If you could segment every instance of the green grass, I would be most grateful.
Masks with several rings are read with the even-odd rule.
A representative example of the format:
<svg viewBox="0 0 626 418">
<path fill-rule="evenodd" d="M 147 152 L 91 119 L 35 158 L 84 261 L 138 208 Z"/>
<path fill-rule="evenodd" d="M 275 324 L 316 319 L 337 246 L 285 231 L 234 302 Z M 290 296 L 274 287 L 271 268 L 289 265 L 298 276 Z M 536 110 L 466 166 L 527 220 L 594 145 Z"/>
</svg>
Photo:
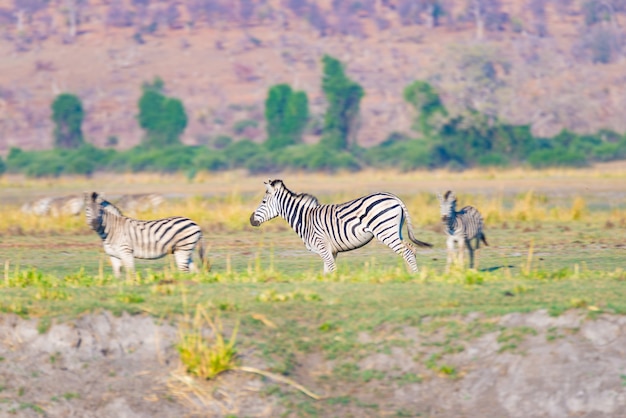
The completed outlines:
<svg viewBox="0 0 626 418">
<path fill-rule="evenodd" d="M 212 270 L 195 276 L 174 272 L 171 258 L 137 262 L 139 274 L 132 279 L 115 279 L 96 235 L 58 236 L 0 236 L 0 311 L 38 319 L 38 332 L 45 333 L 52 324 L 84 313 L 106 310 L 118 315 L 124 312 L 178 320 L 193 306 L 200 305 L 212 313 L 219 312 L 227 336 L 238 323 L 237 346 L 242 351 L 252 350 L 264 360 L 269 370 L 299 380 L 303 359 L 316 354 L 334 366 L 318 378 L 332 397 L 320 404 L 277 388 L 275 393 L 287 409 L 303 416 L 325 416 L 329 409 L 355 415 L 385 407 L 381 398 L 371 402 L 351 396 L 348 388 L 415 385 L 432 378 L 461 379 L 465 370 L 453 361 L 471 341 L 490 333 L 495 334 L 499 351 L 518 355 L 525 340 L 539 332 L 530 327 L 504 327 L 494 319 L 506 313 L 545 310 L 556 316 L 574 308 L 592 317 L 604 312 L 626 315 L 626 273 L 623 266 L 623 227 L 605 228 L 602 222 L 517 222 L 489 227 L 486 233 L 491 246 L 481 249 L 479 271 L 445 271 L 445 237 L 429 228 L 418 228 L 417 236 L 436 245 L 432 250 L 418 251 L 419 274 L 408 274 L 401 258 L 379 243 L 374 243 L 353 252 L 338 255 L 338 272 L 324 277 L 320 257 L 308 252 L 293 231 L 279 229 L 243 231 L 206 236 Z M 397 347 L 411 352 L 417 370 L 381 370 L 365 367 L 361 362 L 376 353 L 391 356 Z M 549 328 L 541 337 L 549 341 L 564 337 L 567 331 Z M 403 331 L 409 326 L 420 338 L 411 340 Z M 481 312 L 477 319 L 467 319 L 466 314 Z M 407 411 L 399 410 L 397 416 L 404 416 Z"/>
</svg>

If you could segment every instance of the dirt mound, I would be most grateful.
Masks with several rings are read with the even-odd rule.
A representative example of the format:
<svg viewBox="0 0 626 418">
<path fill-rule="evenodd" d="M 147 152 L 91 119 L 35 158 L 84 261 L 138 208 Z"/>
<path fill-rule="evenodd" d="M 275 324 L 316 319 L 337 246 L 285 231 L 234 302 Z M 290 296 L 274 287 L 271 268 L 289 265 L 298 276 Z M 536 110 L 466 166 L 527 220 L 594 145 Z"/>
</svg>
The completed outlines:
<svg viewBox="0 0 626 418">
<path fill-rule="evenodd" d="M 511 314 L 491 320 L 506 329 L 524 331 L 525 337 L 508 346 L 503 333 L 491 332 L 463 343 L 464 348 L 441 358 L 460 372 L 454 377 L 425 372 L 424 361 L 416 358 L 419 348 L 436 341 L 436 334 L 428 341 L 414 328 L 406 327 L 395 334 L 408 343 L 385 352 L 371 352 L 357 360 L 361 371 L 379 371 L 388 378 L 337 387 L 329 393 L 335 383 L 317 379 L 337 365 L 316 353 L 309 353 L 298 361 L 297 379 L 316 391 L 338 398 L 344 390 L 363 404 L 377 402 L 377 409 L 357 410 L 340 402 L 318 401 L 321 411 L 334 415 L 384 416 L 393 414 L 456 417 L 496 416 L 519 417 L 626 417 L 626 316 L 601 315 L 591 321 L 584 312 L 571 311 L 556 318 L 539 311 L 527 314 Z M 294 399 L 301 401 L 303 396 L 287 387 L 281 392 L 271 393 L 267 389 L 271 383 L 257 376 L 239 373 L 228 373 L 210 385 L 192 390 L 181 373 L 176 350 L 177 327 L 170 324 L 160 324 L 151 317 L 124 315 L 117 317 L 105 312 L 86 315 L 74 320 L 47 326 L 44 322 L 7 315 L 0 318 L 0 416 L 11 413 L 21 416 L 88 417 L 159 417 L 240 415 L 269 417 L 291 412 Z M 421 380 L 399 384 L 390 376 L 410 373 L 426 376 Z M 267 368 L 258 359 L 246 358 L 243 362 L 260 368 Z M 358 339 L 367 343 L 375 342 L 377 338 L 363 332 Z M 481 315 L 475 314 L 463 319 L 470 322 Z"/>
</svg>

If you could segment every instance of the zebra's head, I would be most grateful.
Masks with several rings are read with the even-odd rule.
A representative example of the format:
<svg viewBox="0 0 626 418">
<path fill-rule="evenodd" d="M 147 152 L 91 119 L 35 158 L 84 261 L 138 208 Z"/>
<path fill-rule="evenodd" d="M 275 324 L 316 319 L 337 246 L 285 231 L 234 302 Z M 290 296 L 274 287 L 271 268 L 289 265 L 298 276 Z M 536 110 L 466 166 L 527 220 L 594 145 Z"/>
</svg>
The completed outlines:
<svg viewBox="0 0 626 418">
<path fill-rule="evenodd" d="M 455 194 L 451 191 L 447 191 L 443 196 L 438 192 L 437 196 L 440 203 L 440 211 L 442 222 L 446 222 L 450 219 L 455 217 L 456 209 L 457 200 Z"/>
<path fill-rule="evenodd" d="M 103 219 L 103 215 L 105 212 L 120 216 L 123 214 L 118 209 L 95 192 L 90 193 L 85 193 L 84 198 L 84 205 L 87 224 L 92 230 L 99 231 L 102 227 Z"/>
<path fill-rule="evenodd" d="M 250 215 L 250 224 L 256 227 L 260 226 L 262 223 L 272 219 L 279 215 L 279 203 L 277 197 L 277 192 L 284 187 L 281 180 L 268 180 L 268 182 L 264 182 L 266 188 L 266 192 L 261 203 L 255 211 Z"/>
<path fill-rule="evenodd" d="M 87 225 L 93 230 L 98 230 L 102 222 L 102 215 L 103 211 L 101 203 L 101 200 L 96 192 L 90 193 L 84 193 L 84 203 L 86 219 Z"/>
</svg>

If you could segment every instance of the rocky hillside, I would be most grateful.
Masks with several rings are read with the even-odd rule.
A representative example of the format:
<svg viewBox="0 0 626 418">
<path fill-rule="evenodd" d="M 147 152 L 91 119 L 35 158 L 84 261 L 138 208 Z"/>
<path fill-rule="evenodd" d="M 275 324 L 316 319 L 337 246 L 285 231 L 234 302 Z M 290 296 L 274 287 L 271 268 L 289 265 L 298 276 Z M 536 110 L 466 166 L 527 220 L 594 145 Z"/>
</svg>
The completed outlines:
<svg viewBox="0 0 626 418">
<path fill-rule="evenodd" d="M 447 107 L 456 112 L 469 106 L 515 123 L 531 124 L 536 135 L 552 135 L 564 127 L 583 133 L 605 128 L 626 132 L 622 110 L 626 104 L 625 62 L 622 53 L 624 12 L 620 2 L 574 2 L 562 0 L 443 0 L 439 1 L 403 0 L 334 1 L 328 0 L 0 0 L 0 123 L 0 155 L 13 146 L 29 149 L 46 148 L 52 145 L 51 101 L 60 92 L 72 92 L 82 99 L 86 112 L 84 128 L 87 140 L 101 146 L 116 143 L 123 149 L 139 143 L 142 133 L 136 121 L 137 105 L 142 83 L 161 76 L 168 93 L 183 100 L 190 121 L 183 139 L 185 143 L 208 143 L 219 134 L 264 141 L 263 105 L 269 86 L 286 82 L 308 94 L 313 117 L 306 141 L 316 142 L 316 122 L 324 112 L 325 100 L 320 88 L 322 55 L 330 54 L 345 62 L 349 75 L 366 89 L 357 141 L 364 145 L 376 144 L 395 131 L 410 131 L 412 112 L 402 99 L 403 88 L 415 79 L 426 79 L 439 88 Z"/>
</svg>

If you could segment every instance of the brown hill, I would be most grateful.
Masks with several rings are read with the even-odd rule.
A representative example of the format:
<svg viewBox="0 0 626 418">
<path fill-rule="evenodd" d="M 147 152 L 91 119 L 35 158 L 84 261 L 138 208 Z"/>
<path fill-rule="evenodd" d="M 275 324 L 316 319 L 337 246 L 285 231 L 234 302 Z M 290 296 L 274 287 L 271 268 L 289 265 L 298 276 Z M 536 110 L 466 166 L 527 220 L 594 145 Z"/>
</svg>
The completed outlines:
<svg viewBox="0 0 626 418">
<path fill-rule="evenodd" d="M 405 86 L 416 79 L 427 79 L 439 88 L 446 105 L 455 112 L 469 106 L 515 123 L 529 123 L 537 135 L 551 135 L 565 127 L 583 133 L 605 128 L 626 132 L 626 121 L 619 113 L 626 103 L 625 66 L 621 51 L 620 7 L 603 2 L 572 3 L 565 1 L 542 1 L 448 0 L 437 2 L 445 12 L 434 27 L 429 1 L 411 0 L 329 1 L 299 0 L 233 1 L 201 0 L 158 1 L 154 0 L 0 0 L 0 123 L 0 154 L 15 146 L 29 149 L 46 148 L 52 145 L 51 101 L 61 92 L 72 92 L 82 99 L 86 112 L 84 130 L 87 140 L 103 147 L 115 137 L 123 149 L 140 142 L 142 133 L 136 121 L 137 105 L 142 83 L 159 76 L 164 80 L 167 92 L 183 101 L 190 121 L 183 139 L 185 143 L 207 143 L 220 134 L 264 140 L 263 105 L 269 87 L 282 82 L 307 92 L 315 119 L 322 117 L 326 104 L 320 88 L 322 55 L 329 54 L 345 62 L 349 75 L 366 89 L 357 141 L 365 146 L 379 142 L 395 131 L 409 132 L 412 112 L 401 96 Z M 313 128 L 305 140 L 316 141 Z M 481 21 L 485 29 L 480 37 Z"/>
</svg>

